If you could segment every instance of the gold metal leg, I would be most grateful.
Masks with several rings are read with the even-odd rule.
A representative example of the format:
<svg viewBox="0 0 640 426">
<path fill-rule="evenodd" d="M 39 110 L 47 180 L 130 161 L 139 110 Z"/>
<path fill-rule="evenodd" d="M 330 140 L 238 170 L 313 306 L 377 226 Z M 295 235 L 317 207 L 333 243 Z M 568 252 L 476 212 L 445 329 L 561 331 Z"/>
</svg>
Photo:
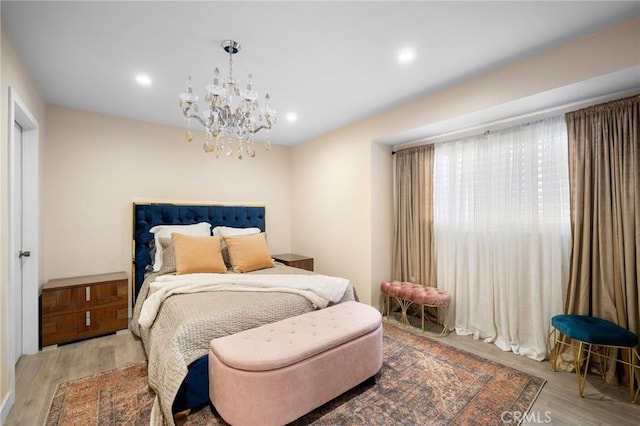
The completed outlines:
<svg viewBox="0 0 640 426">
<path fill-rule="evenodd" d="M 444 311 L 444 315 L 443 328 L 441 334 L 440 332 L 440 337 L 445 337 L 449 335 L 450 333 L 448 322 L 449 322 L 449 311 L 448 306 L 441 306 L 441 307 Z"/>
<path fill-rule="evenodd" d="M 444 322 L 442 330 L 438 337 L 448 336 L 450 334 L 449 327 L 449 315 L 448 306 L 431 306 L 423 304 L 420 304 L 421 320 L 421 330 L 424 334 L 425 328 L 425 307 L 434 307 L 437 309 L 444 309 Z M 409 325 L 411 325 L 407 315 L 408 309 L 414 302 L 413 302 L 394 296 L 401 309 L 401 317 L 399 322 Z M 391 300 L 388 294 L 386 296 L 387 318 L 391 319 Z M 384 314 L 384 306 L 383 308 L 383 316 Z"/>
<path fill-rule="evenodd" d="M 444 319 L 443 328 L 441 332 L 438 336 L 433 337 L 445 337 L 450 334 L 449 330 L 448 321 L 448 306 L 431 306 L 422 304 L 421 307 L 422 332 L 424 333 L 424 327 L 425 307 L 432 307 L 438 309 L 444 309 Z"/>
<path fill-rule="evenodd" d="M 387 319 L 390 319 L 391 308 L 390 305 L 390 297 L 387 293 L 385 296 L 386 300 L 387 315 Z"/>
<path fill-rule="evenodd" d="M 606 362 L 603 362 L 603 357 L 605 360 L 609 358 L 610 350 L 611 347 L 607 346 L 601 346 L 603 347 L 596 346 L 596 347 L 598 351 L 598 361 L 601 374 L 601 378 L 604 380 L 606 377 L 606 373 L 607 367 Z M 604 355 L 601 354 L 600 351 L 604 351 Z"/>
<path fill-rule="evenodd" d="M 574 356 L 574 367 L 576 371 L 576 375 L 577 379 L 579 396 L 582 398 L 583 396 L 583 382 L 581 379 L 581 356 L 583 348 L 583 342 L 580 340 L 577 350 L 575 344 L 572 339 L 572 345 Z M 585 372 L 587 369 L 585 367 Z"/>
<path fill-rule="evenodd" d="M 584 390 L 586 382 L 587 373 L 589 368 L 588 368 L 592 351 L 592 344 L 588 344 L 587 353 L 587 357 L 585 365 L 583 372 L 582 381 L 581 385 L 580 396 L 583 397 Z M 581 344 L 582 346 L 582 341 Z"/>
<path fill-rule="evenodd" d="M 548 343 L 550 350 L 550 355 L 549 353 L 550 358 L 551 368 L 553 372 L 556 372 L 557 362 L 557 358 L 559 349 L 558 346 L 559 346 L 557 334 L 557 329 L 553 328 L 549 334 L 548 339 Z M 553 337 L 553 345 L 552 342 L 552 335 Z M 559 336 L 562 338 L 562 335 Z"/>
<path fill-rule="evenodd" d="M 636 380 L 636 370 L 640 370 L 638 363 L 640 360 L 640 355 L 635 347 L 633 348 L 617 346 L 591 344 L 580 340 L 572 339 L 553 328 L 548 335 L 548 342 L 550 350 L 549 357 L 552 371 L 556 372 L 559 355 L 560 347 L 568 345 L 572 347 L 574 358 L 574 365 L 578 386 L 579 397 L 584 398 L 584 390 L 586 386 L 586 380 L 589 369 L 589 365 L 592 353 L 598 356 L 598 362 L 603 380 L 606 377 L 607 365 L 606 361 L 610 359 L 610 352 L 611 348 L 618 348 L 622 350 L 627 349 L 628 363 L 623 359 L 616 359 L 617 362 L 621 362 L 629 368 L 629 383 L 630 401 L 635 404 L 640 396 L 640 380 Z M 582 368 L 582 361 L 584 351 L 587 354 L 584 360 L 584 368 Z M 563 339 L 568 339 L 570 343 L 566 343 Z"/>
<path fill-rule="evenodd" d="M 410 321 L 408 320 L 407 313 L 408 308 L 411 306 L 412 302 L 396 297 L 395 296 L 396 301 L 399 303 L 402 312 L 400 322 L 405 324 L 410 325 Z"/>
<path fill-rule="evenodd" d="M 630 363 L 629 368 L 629 373 L 630 381 L 629 385 L 630 391 L 630 402 L 634 402 L 634 393 L 635 371 L 635 361 L 633 357 L 632 348 L 629 347 L 627 350 Z"/>
<path fill-rule="evenodd" d="M 584 369 L 580 374 L 580 368 L 581 364 L 580 360 L 583 350 L 584 342 L 580 341 L 579 346 L 578 353 L 576 357 L 576 371 L 578 379 L 579 394 L 582 399 L 586 382 L 586 378 L 588 371 L 588 367 L 592 350 L 592 345 L 587 343 L 587 350 L 586 348 L 587 356 Z"/>
<path fill-rule="evenodd" d="M 636 379 L 635 378 L 636 371 L 635 371 L 638 366 L 636 363 L 636 359 L 640 360 L 640 356 L 637 351 L 635 347 L 632 350 L 632 360 L 631 362 L 633 374 L 632 375 L 632 380 Z M 636 403 L 640 394 L 640 383 L 639 381 L 638 386 L 638 387 L 632 399 L 632 403 Z M 634 383 L 633 380 L 632 383 Z"/>
</svg>

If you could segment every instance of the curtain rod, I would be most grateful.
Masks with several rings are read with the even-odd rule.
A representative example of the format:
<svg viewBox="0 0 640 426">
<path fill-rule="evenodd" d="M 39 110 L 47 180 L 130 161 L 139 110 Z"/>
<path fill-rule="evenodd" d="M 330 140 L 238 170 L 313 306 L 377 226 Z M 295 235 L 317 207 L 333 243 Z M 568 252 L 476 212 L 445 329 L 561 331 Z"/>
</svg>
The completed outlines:
<svg viewBox="0 0 640 426">
<path fill-rule="evenodd" d="M 576 101 L 553 107 L 488 122 L 431 136 L 402 144 L 394 146 L 393 154 L 405 149 L 452 140 L 457 136 L 461 137 L 475 135 L 482 133 L 489 134 L 493 131 L 525 123 L 552 116 L 556 114 L 565 113 L 609 101 L 637 94 L 640 94 L 640 87 L 633 88 L 608 94 Z"/>
</svg>

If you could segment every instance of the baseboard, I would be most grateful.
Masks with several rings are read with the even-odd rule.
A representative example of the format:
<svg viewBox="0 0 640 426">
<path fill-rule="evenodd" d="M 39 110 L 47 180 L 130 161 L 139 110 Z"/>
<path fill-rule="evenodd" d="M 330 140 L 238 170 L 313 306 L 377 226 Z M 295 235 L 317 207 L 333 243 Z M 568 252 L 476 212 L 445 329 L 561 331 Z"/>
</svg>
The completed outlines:
<svg viewBox="0 0 640 426">
<path fill-rule="evenodd" d="M 10 410 L 13 405 L 14 401 L 14 396 L 13 392 L 9 391 L 3 400 L 0 409 L 0 426 L 4 424 L 8 416 Z"/>
</svg>

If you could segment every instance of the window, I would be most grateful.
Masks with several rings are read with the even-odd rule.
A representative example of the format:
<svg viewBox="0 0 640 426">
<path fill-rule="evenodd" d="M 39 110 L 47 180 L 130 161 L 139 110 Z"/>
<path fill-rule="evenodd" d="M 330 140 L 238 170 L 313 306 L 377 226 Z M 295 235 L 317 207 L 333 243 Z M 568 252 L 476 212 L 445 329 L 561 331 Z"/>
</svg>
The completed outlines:
<svg viewBox="0 0 640 426">
<path fill-rule="evenodd" d="M 461 334 L 470 334 L 495 342 L 499 347 L 539 359 L 546 357 L 546 339 L 551 315 L 562 312 L 562 288 L 568 275 L 570 228 L 567 138 L 564 117 L 556 117 L 491 133 L 436 145 L 434 171 L 434 222 L 436 265 L 438 286 L 450 291 L 455 297 L 454 316 L 456 331 Z"/>
</svg>

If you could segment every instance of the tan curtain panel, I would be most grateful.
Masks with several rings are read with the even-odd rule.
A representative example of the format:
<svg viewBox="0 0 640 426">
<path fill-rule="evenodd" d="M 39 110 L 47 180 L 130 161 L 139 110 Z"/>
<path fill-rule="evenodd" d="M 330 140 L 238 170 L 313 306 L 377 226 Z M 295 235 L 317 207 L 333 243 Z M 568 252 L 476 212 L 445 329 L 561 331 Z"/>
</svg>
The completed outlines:
<svg viewBox="0 0 640 426">
<path fill-rule="evenodd" d="M 400 151 L 396 155 L 395 219 L 394 226 L 394 236 L 392 274 L 392 279 L 418 283 L 428 286 L 436 287 L 436 281 L 433 238 L 433 179 L 434 149 L 433 145 L 427 145 Z"/>
<path fill-rule="evenodd" d="M 640 334 L 639 290 L 640 280 L 640 96 L 634 96 L 566 114 L 569 147 L 572 233 L 572 252 L 565 310 L 569 314 L 591 315 L 612 321 L 636 333 Z"/>
</svg>

